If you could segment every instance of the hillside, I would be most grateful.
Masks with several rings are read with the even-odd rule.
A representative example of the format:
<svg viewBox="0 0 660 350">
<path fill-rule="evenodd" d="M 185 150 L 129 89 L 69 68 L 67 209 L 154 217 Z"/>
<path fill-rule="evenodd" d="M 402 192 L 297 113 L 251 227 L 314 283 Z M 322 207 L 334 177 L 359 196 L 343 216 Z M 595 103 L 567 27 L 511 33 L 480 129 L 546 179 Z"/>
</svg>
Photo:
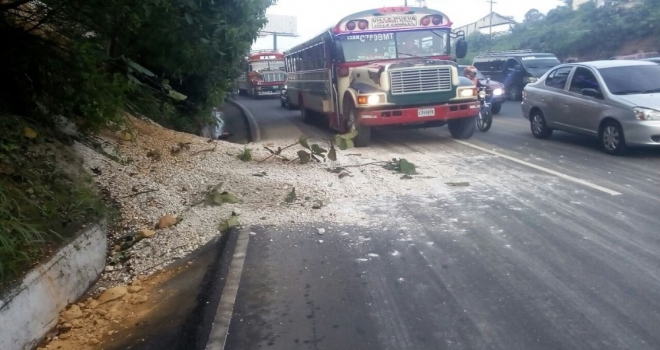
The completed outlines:
<svg viewBox="0 0 660 350">
<path fill-rule="evenodd" d="M 572 56 L 582 60 L 608 59 L 613 56 L 632 54 L 642 51 L 660 51 L 660 26 L 656 25 L 660 17 L 660 0 L 645 0 L 634 6 L 619 6 L 615 5 L 597 8 L 593 3 L 584 4 L 577 10 L 573 11 L 569 5 L 560 6 L 550 11 L 545 15 L 534 9 L 527 13 L 523 22 L 514 28 L 511 33 L 500 33 L 493 35 L 491 51 L 522 49 L 531 49 L 535 51 L 554 53 L 561 60 Z M 460 62 L 471 63 L 473 58 L 481 52 L 488 51 L 488 36 L 480 33 L 473 33 L 468 38 L 470 48 L 468 56 Z"/>
</svg>

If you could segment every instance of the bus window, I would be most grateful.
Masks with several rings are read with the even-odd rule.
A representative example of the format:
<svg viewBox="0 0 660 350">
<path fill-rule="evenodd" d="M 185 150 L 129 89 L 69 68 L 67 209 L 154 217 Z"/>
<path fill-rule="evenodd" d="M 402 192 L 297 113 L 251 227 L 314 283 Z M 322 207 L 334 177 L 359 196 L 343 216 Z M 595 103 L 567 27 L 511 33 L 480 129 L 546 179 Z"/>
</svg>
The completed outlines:
<svg viewBox="0 0 660 350">
<path fill-rule="evenodd" d="M 422 31 L 401 32 L 396 34 L 396 43 L 399 56 L 432 56 L 445 55 L 449 54 L 448 45 L 448 32 L 435 30 L 424 30 Z"/>
</svg>

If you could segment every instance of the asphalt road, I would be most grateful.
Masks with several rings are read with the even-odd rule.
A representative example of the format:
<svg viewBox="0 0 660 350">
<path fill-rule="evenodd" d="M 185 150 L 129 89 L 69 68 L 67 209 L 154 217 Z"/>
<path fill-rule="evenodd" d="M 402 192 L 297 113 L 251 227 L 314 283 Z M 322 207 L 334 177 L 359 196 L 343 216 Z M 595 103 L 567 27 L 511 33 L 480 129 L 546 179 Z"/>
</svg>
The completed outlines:
<svg viewBox="0 0 660 350">
<path fill-rule="evenodd" d="M 508 102 L 487 133 L 480 133 L 463 143 L 453 141 L 445 127 L 420 131 L 383 131 L 375 134 L 372 148 L 377 150 L 428 154 L 429 160 L 450 158 L 476 175 L 470 185 L 420 196 L 395 197 L 384 192 L 361 209 L 380 219 L 380 224 L 369 228 L 318 224 L 307 226 L 255 227 L 249 245 L 225 349 L 553 349 L 660 349 L 660 228 L 659 150 L 636 150 L 623 157 L 607 156 L 598 150 L 596 141 L 560 132 L 548 140 L 534 140 L 517 104 Z M 280 109 L 278 100 L 240 100 L 260 122 L 263 139 L 297 138 L 301 134 L 328 137 L 330 131 L 301 123 L 299 112 Z M 328 229 L 321 244 L 315 229 L 319 227 Z"/>
</svg>

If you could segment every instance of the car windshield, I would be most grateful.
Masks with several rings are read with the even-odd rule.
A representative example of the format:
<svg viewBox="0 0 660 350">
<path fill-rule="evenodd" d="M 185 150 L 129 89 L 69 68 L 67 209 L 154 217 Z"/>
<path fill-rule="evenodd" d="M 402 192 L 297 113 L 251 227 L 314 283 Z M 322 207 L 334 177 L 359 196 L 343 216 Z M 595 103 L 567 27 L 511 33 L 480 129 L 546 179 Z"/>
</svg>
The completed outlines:
<svg viewBox="0 0 660 350">
<path fill-rule="evenodd" d="M 612 94 L 618 95 L 635 94 L 656 93 L 660 92 L 660 65 L 645 65 L 623 66 L 598 69 L 607 87 Z"/>
<path fill-rule="evenodd" d="M 449 32 L 445 30 L 420 30 L 415 31 L 392 33 L 379 33 L 359 35 L 348 35 L 342 39 L 342 45 L 345 62 L 366 61 L 401 58 L 435 56 L 449 55 Z"/>
<path fill-rule="evenodd" d="M 559 60 L 554 57 L 522 57 L 522 65 L 526 68 L 530 69 L 541 68 L 551 68 L 556 66 L 560 64 Z"/>
<path fill-rule="evenodd" d="M 284 71 L 285 69 L 284 61 L 279 60 L 277 61 L 267 60 L 269 61 L 259 61 L 253 62 L 251 63 L 252 69 L 253 71 L 270 70 L 280 70 Z"/>
</svg>

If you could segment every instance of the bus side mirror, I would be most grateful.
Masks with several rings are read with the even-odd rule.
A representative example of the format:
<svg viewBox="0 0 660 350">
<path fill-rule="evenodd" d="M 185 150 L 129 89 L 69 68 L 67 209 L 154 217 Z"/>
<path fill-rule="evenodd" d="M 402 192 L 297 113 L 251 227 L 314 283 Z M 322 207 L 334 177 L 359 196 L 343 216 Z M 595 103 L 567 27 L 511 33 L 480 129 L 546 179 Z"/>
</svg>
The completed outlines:
<svg viewBox="0 0 660 350">
<path fill-rule="evenodd" d="M 468 49 L 468 42 L 464 39 L 460 38 L 456 43 L 456 57 L 460 59 L 464 58 L 466 56 Z"/>
</svg>

